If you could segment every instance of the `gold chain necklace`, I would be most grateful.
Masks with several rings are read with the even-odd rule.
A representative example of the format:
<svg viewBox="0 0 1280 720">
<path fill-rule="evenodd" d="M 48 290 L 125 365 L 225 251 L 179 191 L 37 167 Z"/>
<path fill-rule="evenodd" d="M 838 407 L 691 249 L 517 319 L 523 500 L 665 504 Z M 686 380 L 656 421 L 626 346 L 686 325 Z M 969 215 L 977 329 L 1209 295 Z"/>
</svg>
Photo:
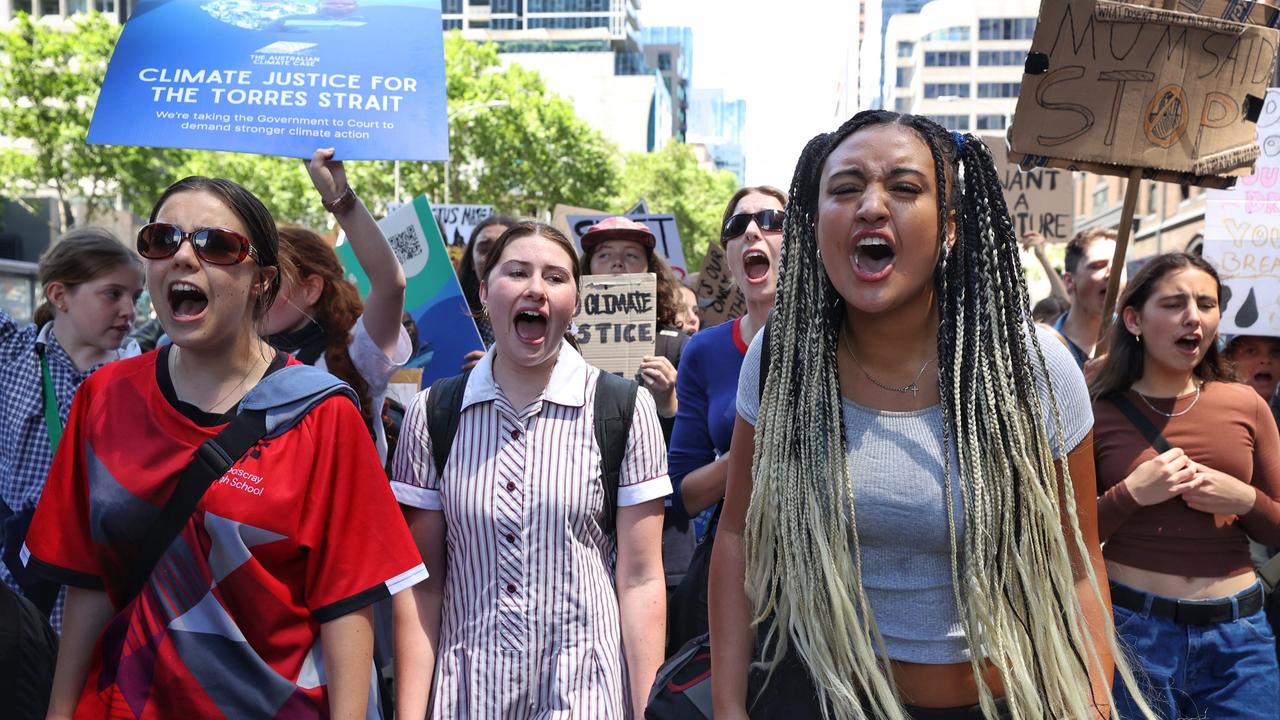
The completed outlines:
<svg viewBox="0 0 1280 720">
<path fill-rule="evenodd" d="M 916 398 L 920 389 L 918 383 L 929 364 L 937 358 L 930 358 L 923 363 L 913 381 L 905 386 L 897 387 L 884 384 L 873 377 L 861 364 L 849 343 L 848 335 L 844 333 L 843 338 L 845 348 L 857 366 L 868 380 L 879 388 L 889 391 L 905 394 L 909 392 Z"/>
<path fill-rule="evenodd" d="M 1134 391 L 1150 409 L 1159 414 L 1168 418 L 1180 417 L 1189 413 L 1196 404 L 1200 398 L 1201 390 L 1200 385 L 1197 385 L 1195 391 L 1195 397 L 1187 407 L 1181 411 L 1170 413 L 1165 412 L 1155 407 L 1142 392 Z M 1175 396 L 1174 400 L 1175 404 L 1177 399 Z"/>
</svg>

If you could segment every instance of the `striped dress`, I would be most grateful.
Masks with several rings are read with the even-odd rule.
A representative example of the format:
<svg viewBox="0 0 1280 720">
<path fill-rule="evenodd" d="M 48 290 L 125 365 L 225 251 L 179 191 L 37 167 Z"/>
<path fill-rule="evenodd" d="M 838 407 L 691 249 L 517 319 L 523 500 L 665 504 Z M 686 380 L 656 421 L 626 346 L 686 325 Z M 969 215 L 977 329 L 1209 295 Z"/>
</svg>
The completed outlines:
<svg viewBox="0 0 1280 720">
<path fill-rule="evenodd" d="M 593 400 L 599 371 L 565 343 L 545 391 L 526 408 L 514 408 L 492 378 L 493 350 L 475 366 L 465 390 L 458 430 L 443 477 L 436 476 L 424 410 L 425 390 L 408 407 L 393 467 L 393 490 L 402 504 L 445 513 L 448 564 L 430 717 L 502 719 L 579 718 L 597 720 L 631 717 L 614 574 L 615 542 L 599 528 L 604 506 L 599 450 L 592 430 Z M 665 446 L 652 397 L 643 389 L 638 395 L 619 483 L 618 506 L 635 505 L 670 495 Z"/>
</svg>

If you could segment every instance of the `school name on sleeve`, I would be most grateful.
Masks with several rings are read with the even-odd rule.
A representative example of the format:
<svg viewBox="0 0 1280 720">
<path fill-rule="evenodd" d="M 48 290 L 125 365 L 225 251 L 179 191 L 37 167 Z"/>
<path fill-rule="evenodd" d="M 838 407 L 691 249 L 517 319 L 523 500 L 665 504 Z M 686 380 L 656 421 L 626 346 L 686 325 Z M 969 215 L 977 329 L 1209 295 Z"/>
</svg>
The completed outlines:
<svg viewBox="0 0 1280 720">
<path fill-rule="evenodd" d="M 167 68 L 148 67 L 139 70 L 137 78 L 150 87 L 154 102 L 197 104 L 203 103 L 281 107 L 311 107 L 369 111 L 384 112 L 398 112 L 406 95 L 418 92 L 418 80 L 411 77 L 374 75 L 366 77 L 358 74 L 270 71 L 264 74 L 248 70 Z"/>
</svg>

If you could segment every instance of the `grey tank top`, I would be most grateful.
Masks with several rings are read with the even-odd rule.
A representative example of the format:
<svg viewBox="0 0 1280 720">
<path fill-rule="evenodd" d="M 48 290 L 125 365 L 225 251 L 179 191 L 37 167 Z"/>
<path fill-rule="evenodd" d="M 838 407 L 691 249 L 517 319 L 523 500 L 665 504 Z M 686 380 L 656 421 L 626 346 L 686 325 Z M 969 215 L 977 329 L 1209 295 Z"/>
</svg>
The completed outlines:
<svg viewBox="0 0 1280 720">
<path fill-rule="evenodd" d="M 845 399 L 842 407 L 850 472 L 856 497 L 856 514 L 862 561 L 862 578 L 869 604 L 884 640 L 889 659 L 927 664 L 967 662 L 969 655 L 952 585 L 943 464 L 943 415 L 939 404 L 919 411 L 895 412 L 868 408 Z M 1094 423 L 1085 381 L 1069 351 L 1047 330 L 1037 329 L 1064 427 L 1063 446 L 1071 450 L 1084 439 Z M 753 425 L 758 421 L 760 344 L 765 333 L 757 333 L 742 364 L 737 397 L 738 415 Z M 958 537 L 962 537 L 964 518 L 957 457 L 952 447 L 950 464 L 953 472 L 953 501 Z M 1057 437 L 1051 416 L 1044 422 L 1055 448 Z M 1047 394 L 1041 381 L 1042 403 L 1047 407 Z"/>
</svg>

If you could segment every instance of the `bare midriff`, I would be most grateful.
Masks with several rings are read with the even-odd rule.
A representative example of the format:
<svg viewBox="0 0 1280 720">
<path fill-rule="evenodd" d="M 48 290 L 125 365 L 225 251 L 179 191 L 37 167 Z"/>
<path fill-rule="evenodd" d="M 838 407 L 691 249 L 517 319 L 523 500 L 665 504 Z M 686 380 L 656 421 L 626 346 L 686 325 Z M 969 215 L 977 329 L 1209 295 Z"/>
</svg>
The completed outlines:
<svg viewBox="0 0 1280 720">
<path fill-rule="evenodd" d="M 977 679 L 969 662 L 949 664 L 923 664 L 895 661 L 890 662 L 894 678 L 904 702 L 918 707 L 939 708 L 966 706 L 978 703 L 979 695 Z M 982 675 L 996 698 L 1004 695 L 1003 687 L 998 670 L 985 660 L 982 665 Z"/>
<path fill-rule="evenodd" d="M 1238 593 L 1250 587 L 1256 580 L 1254 573 L 1246 570 L 1234 575 L 1223 577 L 1198 577 L 1164 573 L 1132 567 L 1111 561 L 1106 561 L 1109 578 L 1124 585 L 1158 596 L 1182 599 L 1203 599 L 1227 597 Z"/>
</svg>

